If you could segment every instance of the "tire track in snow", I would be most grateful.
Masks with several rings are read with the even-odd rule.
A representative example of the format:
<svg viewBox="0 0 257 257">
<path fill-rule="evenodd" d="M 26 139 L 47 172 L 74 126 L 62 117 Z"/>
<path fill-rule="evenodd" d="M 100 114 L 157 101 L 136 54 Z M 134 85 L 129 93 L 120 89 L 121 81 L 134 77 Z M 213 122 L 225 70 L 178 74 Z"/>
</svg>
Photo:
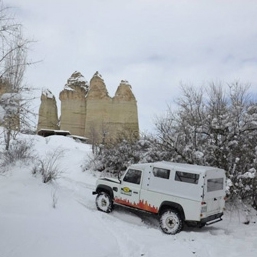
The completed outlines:
<svg viewBox="0 0 257 257">
<path fill-rule="evenodd" d="M 87 183 L 79 181 L 77 181 L 67 177 L 61 177 L 61 179 L 67 182 L 74 187 L 75 185 L 75 188 L 81 188 L 81 187 L 85 189 L 89 189 L 93 191 L 95 189 L 95 185 L 94 185 Z"/>
<path fill-rule="evenodd" d="M 62 194 L 68 194 L 71 198 L 84 207 L 88 210 L 92 212 L 92 217 L 97 220 L 100 225 L 96 229 L 100 232 L 104 228 L 113 240 L 115 246 L 113 250 L 115 256 L 124 257 L 136 257 L 147 256 L 143 252 L 142 246 L 131 236 L 127 232 L 132 224 L 121 220 L 117 220 L 112 214 L 108 214 L 101 212 L 96 209 L 95 202 L 95 196 L 93 196 L 91 192 L 95 189 L 95 186 L 91 184 L 79 181 L 74 180 L 68 177 L 61 177 L 55 185 L 56 189 L 62 191 Z M 104 253 L 100 256 L 105 257 L 109 257 L 109 255 L 105 255 Z M 126 231 L 123 230 L 127 227 Z M 88 194 L 90 194 L 91 198 Z"/>
<path fill-rule="evenodd" d="M 140 243 L 135 240 L 128 232 L 131 228 L 124 230 L 127 225 L 128 224 L 122 224 L 122 221 L 118 220 L 117 222 L 116 218 L 108 214 L 101 212 L 100 211 L 96 217 L 102 225 L 112 236 L 116 242 L 116 243 L 118 247 L 118 251 L 117 256 L 122 257 L 136 257 L 147 256 L 145 247 L 142 247 Z"/>
<path fill-rule="evenodd" d="M 91 193 L 95 188 L 95 186 L 91 184 L 79 181 L 76 181 L 70 178 L 66 177 L 62 177 L 59 179 L 59 183 L 57 183 L 56 188 L 57 190 L 61 189 L 64 190 L 69 193 L 69 194 L 73 200 L 90 210 L 95 210 L 95 205 L 93 197 L 91 201 L 89 197 L 88 198 L 89 193 L 91 197 L 92 193 Z"/>
</svg>

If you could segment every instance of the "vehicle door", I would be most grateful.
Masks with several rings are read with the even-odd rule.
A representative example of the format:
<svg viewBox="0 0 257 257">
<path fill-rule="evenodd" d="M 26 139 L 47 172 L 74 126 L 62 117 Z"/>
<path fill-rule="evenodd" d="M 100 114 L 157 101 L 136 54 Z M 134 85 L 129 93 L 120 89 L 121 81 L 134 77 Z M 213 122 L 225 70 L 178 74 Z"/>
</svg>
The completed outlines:
<svg viewBox="0 0 257 257">
<path fill-rule="evenodd" d="M 222 170 L 210 170 L 206 172 L 204 190 L 204 200 L 207 204 L 207 215 L 211 215 L 222 211 L 224 207 L 225 203 L 224 196 L 225 198 L 225 173 L 222 172 Z"/>
<path fill-rule="evenodd" d="M 119 197 L 115 199 L 115 202 L 126 205 L 134 207 L 139 208 L 140 196 L 140 192 L 142 176 L 142 171 L 140 170 L 132 169 L 128 169 L 121 182 L 120 188 Z"/>
</svg>

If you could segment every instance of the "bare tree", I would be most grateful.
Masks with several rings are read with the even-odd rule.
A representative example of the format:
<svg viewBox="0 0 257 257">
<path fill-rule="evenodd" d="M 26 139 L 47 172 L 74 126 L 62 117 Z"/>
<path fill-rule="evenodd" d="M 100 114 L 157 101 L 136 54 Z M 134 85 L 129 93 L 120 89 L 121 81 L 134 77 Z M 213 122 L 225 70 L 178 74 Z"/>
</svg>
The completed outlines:
<svg viewBox="0 0 257 257">
<path fill-rule="evenodd" d="M 96 122 L 92 122 L 90 125 L 89 140 L 89 141 L 92 146 L 92 150 L 93 154 L 97 154 L 99 145 L 100 143 L 100 137 L 98 129 L 96 124 L 94 123 Z"/>
<path fill-rule="evenodd" d="M 0 55 L 0 103 L 2 115 L 0 115 L 0 123 L 4 128 L 4 138 L 6 151 L 9 149 L 11 139 L 15 137 L 22 126 L 28 126 L 29 122 L 28 119 L 29 107 L 28 109 L 29 98 L 25 97 L 25 92 L 30 90 L 23 83 L 23 78 L 26 67 L 32 63 L 27 61 L 27 53 L 29 44 L 33 42 L 24 38 L 22 32 L 22 24 L 16 22 L 9 7 L 5 7 L 2 0 L 0 0 L 0 42 L 1 46 Z"/>
<path fill-rule="evenodd" d="M 110 128 L 108 122 L 106 122 L 102 121 L 100 124 L 94 121 L 91 121 L 89 127 L 89 142 L 92 146 L 92 151 L 94 154 L 98 154 L 102 149 L 103 146 L 110 141 Z"/>
</svg>

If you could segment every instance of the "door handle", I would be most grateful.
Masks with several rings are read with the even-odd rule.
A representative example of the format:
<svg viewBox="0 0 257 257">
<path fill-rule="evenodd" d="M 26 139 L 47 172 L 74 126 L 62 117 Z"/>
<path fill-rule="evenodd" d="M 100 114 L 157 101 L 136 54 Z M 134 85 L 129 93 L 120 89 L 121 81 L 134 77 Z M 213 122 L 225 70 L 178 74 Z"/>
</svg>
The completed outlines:
<svg viewBox="0 0 257 257">
<path fill-rule="evenodd" d="M 214 201 L 217 201 L 217 198 L 214 198 Z"/>
<path fill-rule="evenodd" d="M 138 194 L 138 192 L 137 191 L 133 191 L 134 194 Z"/>
</svg>

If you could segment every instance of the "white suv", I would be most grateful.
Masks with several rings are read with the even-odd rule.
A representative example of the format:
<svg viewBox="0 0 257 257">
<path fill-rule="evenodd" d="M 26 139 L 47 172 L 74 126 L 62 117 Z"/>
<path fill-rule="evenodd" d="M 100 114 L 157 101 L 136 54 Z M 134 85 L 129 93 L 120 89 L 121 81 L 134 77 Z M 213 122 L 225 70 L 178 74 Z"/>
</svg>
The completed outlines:
<svg viewBox="0 0 257 257">
<path fill-rule="evenodd" d="M 212 167 L 166 162 L 156 162 L 154 163 L 134 164 L 129 167 L 124 174 L 121 179 L 109 178 L 100 178 L 97 180 L 96 189 L 92 194 L 97 194 L 96 201 L 96 207 L 100 210 L 108 213 L 112 211 L 114 203 L 159 215 L 160 219 L 160 226 L 164 233 L 171 234 L 176 234 L 182 229 L 184 223 L 201 227 L 207 225 L 220 221 L 222 216 L 225 203 L 225 170 Z"/>
</svg>

